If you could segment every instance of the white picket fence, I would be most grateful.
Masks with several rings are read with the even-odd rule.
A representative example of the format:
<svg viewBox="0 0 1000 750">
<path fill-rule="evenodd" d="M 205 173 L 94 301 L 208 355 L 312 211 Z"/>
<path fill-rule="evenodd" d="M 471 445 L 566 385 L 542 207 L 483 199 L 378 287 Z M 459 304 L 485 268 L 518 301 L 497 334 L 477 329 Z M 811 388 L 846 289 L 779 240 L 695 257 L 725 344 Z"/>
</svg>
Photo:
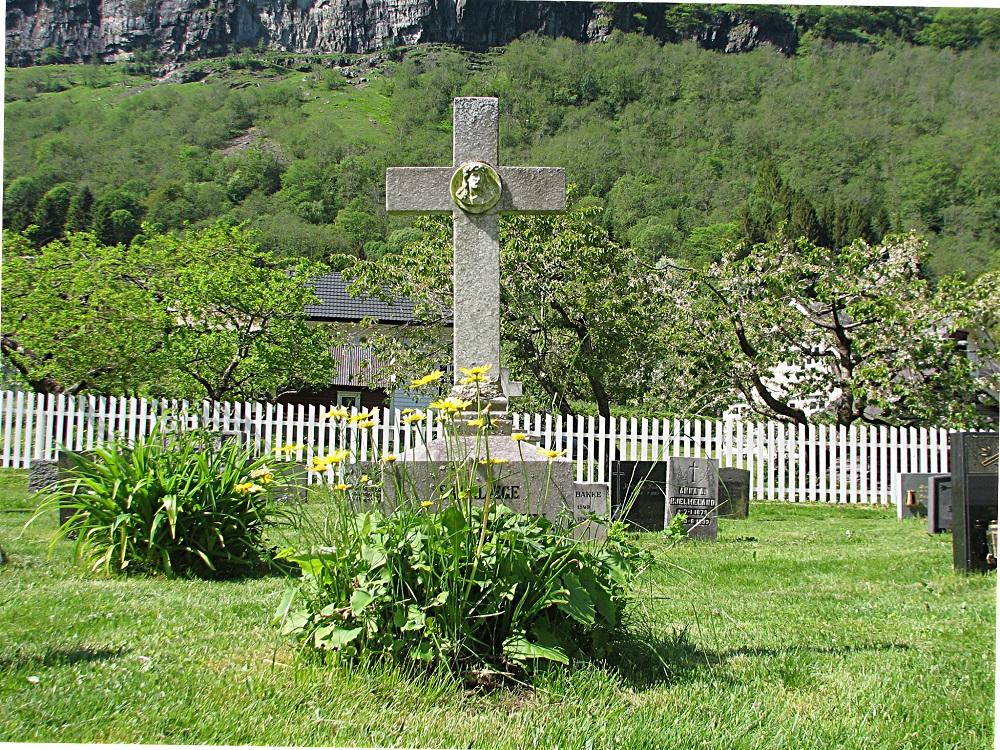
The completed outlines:
<svg viewBox="0 0 1000 750">
<path fill-rule="evenodd" d="M 948 473 L 949 467 L 948 437 L 945 429 L 783 424 L 770 422 L 621 418 L 543 414 L 513 414 L 514 431 L 528 433 L 540 446 L 564 450 L 576 466 L 577 482 L 611 483 L 611 462 L 616 459 L 653 461 L 668 456 L 716 458 L 721 467 L 738 467 L 751 471 L 751 498 L 842 503 L 890 504 L 893 478 L 900 472 Z M 244 436 L 260 454 L 288 444 L 302 445 L 294 453 L 299 462 L 338 448 L 351 448 L 353 462 L 374 460 L 378 455 L 402 452 L 421 443 L 425 435 L 437 436 L 440 425 L 430 413 L 419 425 L 401 425 L 399 411 L 381 410 L 376 427 L 369 429 L 324 418 L 329 407 L 265 403 L 160 401 L 133 398 L 73 397 L 6 391 L 0 392 L 0 419 L 3 431 L 0 467 L 25 469 L 36 459 L 53 460 L 62 446 L 76 451 L 87 450 L 119 437 L 131 440 L 148 433 L 160 418 Z"/>
</svg>

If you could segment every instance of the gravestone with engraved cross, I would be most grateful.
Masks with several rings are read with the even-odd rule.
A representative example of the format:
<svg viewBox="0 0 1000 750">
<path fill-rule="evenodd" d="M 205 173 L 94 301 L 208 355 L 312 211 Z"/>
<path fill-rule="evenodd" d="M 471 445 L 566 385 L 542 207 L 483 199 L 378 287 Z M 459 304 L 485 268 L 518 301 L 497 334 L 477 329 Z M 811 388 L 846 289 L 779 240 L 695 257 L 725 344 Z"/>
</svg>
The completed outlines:
<svg viewBox="0 0 1000 750">
<path fill-rule="evenodd" d="M 461 368 L 488 365 L 503 397 L 520 396 L 520 384 L 508 382 L 500 361 L 500 310 L 499 213 L 539 213 L 564 211 L 566 204 L 565 171 L 558 168 L 499 166 L 499 104 L 495 97 L 462 97 L 454 99 L 453 140 L 453 165 L 446 167 L 396 167 L 388 169 L 386 175 L 386 210 L 391 213 L 450 213 L 453 219 L 454 289 L 453 320 L 453 371 L 456 384 L 461 377 Z M 505 397 L 498 406 L 506 407 Z"/>
<path fill-rule="evenodd" d="M 686 514 L 685 527 L 690 538 L 716 539 L 718 534 L 717 512 L 719 483 L 718 465 L 715 459 L 670 457 L 666 459 L 666 510 L 665 525 L 669 525 L 672 518 L 679 513 Z"/>
</svg>

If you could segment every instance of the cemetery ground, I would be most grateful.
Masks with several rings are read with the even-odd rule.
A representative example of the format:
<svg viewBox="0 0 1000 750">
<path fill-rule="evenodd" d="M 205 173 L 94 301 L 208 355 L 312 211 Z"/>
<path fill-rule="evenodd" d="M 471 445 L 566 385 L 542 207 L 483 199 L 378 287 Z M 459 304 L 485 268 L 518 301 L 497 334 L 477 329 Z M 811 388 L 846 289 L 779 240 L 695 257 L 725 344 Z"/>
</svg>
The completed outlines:
<svg viewBox="0 0 1000 750">
<path fill-rule="evenodd" d="M 756 502 L 747 521 L 721 519 L 719 541 L 671 543 L 660 535 L 644 535 L 643 542 L 661 561 L 643 580 L 630 611 L 632 639 L 618 645 L 608 663 L 539 673 L 530 687 L 515 684 L 483 691 L 442 678 L 417 677 L 386 668 L 336 668 L 298 657 L 271 621 L 285 584 L 279 576 L 226 582 L 107 577 L 89 573 L 71 561 L 71 543 L 60 542 L 49 557 L 46 545 L 56 525 L 55 513 L 20 532 L 36 503 L 26 490 L 26 471 L 0 472 L 0 543 L 12 557 L 0 572 L 0 741 L 39 741 L 527 748 L 979 748 L 988 747 L 992 730 L 995 576 L 957 575 L 951 569 L 951 535 L 928 536 L 924 519 L 896 520 L 892 509 Z"/>
</svg>

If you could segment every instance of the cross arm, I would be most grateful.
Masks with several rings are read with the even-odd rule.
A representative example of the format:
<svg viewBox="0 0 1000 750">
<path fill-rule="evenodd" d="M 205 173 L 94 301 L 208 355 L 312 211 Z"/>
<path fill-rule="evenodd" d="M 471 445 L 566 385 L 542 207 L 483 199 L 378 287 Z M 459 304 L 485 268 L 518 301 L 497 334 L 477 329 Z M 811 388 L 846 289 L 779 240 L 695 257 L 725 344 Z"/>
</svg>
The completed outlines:
<svg viewBox="0 0 1000 750">
<path fill-rule="evenodd" d="M 503 185 L 503 193 L 498 207 L 501 212 L 534 213 L 560 212 L 566 210 L 566 185 L 565 170 L 561 168 L 535 167 L 507 167 L 497 168 Z"/>
<path fill-rule="evenodd" d="M 451 213 L 454 207 L 450 192 L 450 182 L 455 167 L 391 167 L 386 170 L 386 211 L 396 213 Z"/>
</svg>

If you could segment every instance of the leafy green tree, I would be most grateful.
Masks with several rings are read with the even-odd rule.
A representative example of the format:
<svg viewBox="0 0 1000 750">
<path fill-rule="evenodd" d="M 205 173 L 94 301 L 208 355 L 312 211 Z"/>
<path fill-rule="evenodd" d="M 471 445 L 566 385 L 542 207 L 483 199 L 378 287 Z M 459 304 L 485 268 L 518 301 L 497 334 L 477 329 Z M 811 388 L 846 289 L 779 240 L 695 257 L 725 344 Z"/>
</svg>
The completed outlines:
<svg viewBox="0 0 1000 750">
<path fill-rule="evenodd" d="M 74 195 L 72 183 L 62 183 L 52 188 L 44 194 L 36 207 L 33 222 L 38 228 L 35 235 L 35 240 L 39 245 L 44 244 L 62 235 L 67 219 L 69 207 Z"/>
<path fill-rule="evenodd" d="M 714 362 L 716 376 L 732 383 L 752 408 L 767 417 L 798 423 L 828 420 L 846 426 L 858 421 L 877 424 L 974 426 L 982 421 L 975 404 L 988 397 L 989 385 L 975 373 L 974 364 L 949 334 L 961 327 L 985 328 L 982 313 L 964 302 L 970 289 L 953 278 L 935 289 L 919 273 L 924 244 L 916 235 L 895 235 L 874 246 L 860 240 L 834 251 L 803 240 L 777 240 L 744 248 L 730 248 L 719 262 L 703 270 L 671 270 L 667 281 L 677 292 L 678 308 L 685 312 L 687 325 L 671 328 L 675 350 L 689 352 L 693 359 Z M 786 378 L 776 375 L 784 367 Z"/>
<path fill-rule="evenodd" d="M 93 194 L 87 185 L 82 185 L 74 194 L 68 206 L 64 228 L 65 232 L 73 232 L 86 231 L 91 227 L 94 198 Z"/>
<path fill-rule="evenodd" d="M 93 228 L 98 240 L 107 245 L 128 244 L 139 231 L 143 213 L 142 204 L 129 192 L 123 188 L 111 191 L 95 201 L 93 211 Z"/>
<path fill-rule="evenodd" d="M 268 195 L 277 191 L 281 185 L 281 177 L 284 167 L 278 158 L 272 151 L 260 148 L 253 148 L 228 158 L 225 163 L 225 170 L 230 173 L 226 184 L 227 196 L 234 202 L 240 202 L 256 190 Z"/>
<path fill-rule="evenodd" d="M 43 192 L 37 180 L 31 176 L 21 175 L 4 187 L 3 204 L 3 227 L 17 231 L 22 231 L 30 225 L 34 217 L 35 207 Z"/>
<path fill-rule="evenodd" d="M 92 233 L 73 233 L 36 251 L 24 234 L 7 233 L 4 253 L 5 305 L 2 334 L 2 353 L 31 386 L 40 392 L 65 393 L 93 392 L 220 398 L 273 398 L 284 389 L 328 383 L 332 371 L 330 331 L 306 324 L 304 307 L 316 298 L 306 280 L 323 269 L 306 261 L 284 261 L 260 250 L 253 235 L 240 227 L 215 226 L 178 235 L 146 234 L 129 247 L 104 245 Z"/>
<path fill-rule="evenodd" d="M 366 208 L 364 201 L 357 199 L 339 211 L 333 224 L 333 230 L 337 239 L 337 252 L 364 257 L 364 248 L 366 243 L 375 240 L 383 240 L 383 230 L 379 218 Z"/>
<path fill-rule="evenodd" d="M 4 356 L 34 390 L 44 393 L 75 393 L 88 392 L 127 394 L 141 391 L 163 370 L 162 334 L 169 324 L 169 313 L 151 297 L 149 290 L 130 281 L 131 265 L 124 248 L 103 246 L 91 233 L 71 233 L 38 249 L 24 234 L 9 232 L 4 236 L 4 311 L 0 341 Z"/>
<path fill-rule="evenodd" d="M 307 261 L 282 261 L 260 250 L 254 236 L 240 227 L 213 226 L 201 230 L 150 236 L 132 249 L 136 264 L 156 271 L 146 276 L 155 297 L 169 302 L 173 317 L 164 337 L 170 367 L 167 384 L 171 391 L 192 392 L 198 389 L 211 399 L 273 397 L 283 390 L 328 383 L 333 370 L 328 329 L 307 325 L 304 307 L 317 299 L 306 281 L 322 272 L 322 267 Z"/>
<path fill-rule="evenodd" d="M 560 215 L 501 217 L 501 326 L 505 356 L 514 377 L 524 379 L 529 404 L 569 413 L 575 400 L 589 401 L 601 415 L 610 416 L 611 404 L 642 403 L 656 378 L 661 378 L 658 329 L 666 299 L 655 281 L 656 275 L 639 263 L 632 251 L 610 240 L 605 229 L 593 221 L 598 211 L 593 208 Z M 450 220 L 421 218 L 412 227 L 424 236 L 377 260 L 360 261 L 348 270 L 358 291 L 389 296 L 405 295 L 415 300 L 424 326 L 407 332 L 406 341 L 382 342 L 398 351 L 425 346 L 424 367 L 450 360 L 447 338 L 441 338 L 440 327 L 450 307 L 452 253 Z M 410 353 L 405 365 L 412 368 L 419 357 Z M 427 332 L 425 339 L 416 338 L 420 329 Z"/>
</svg>

